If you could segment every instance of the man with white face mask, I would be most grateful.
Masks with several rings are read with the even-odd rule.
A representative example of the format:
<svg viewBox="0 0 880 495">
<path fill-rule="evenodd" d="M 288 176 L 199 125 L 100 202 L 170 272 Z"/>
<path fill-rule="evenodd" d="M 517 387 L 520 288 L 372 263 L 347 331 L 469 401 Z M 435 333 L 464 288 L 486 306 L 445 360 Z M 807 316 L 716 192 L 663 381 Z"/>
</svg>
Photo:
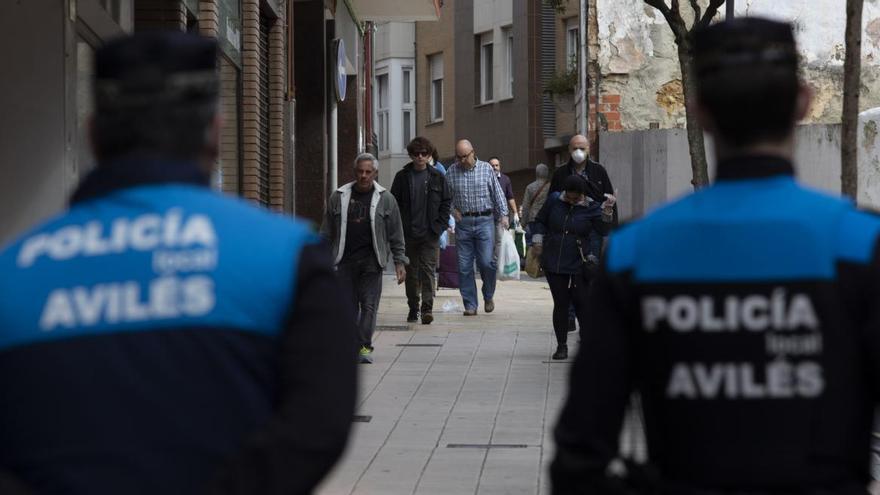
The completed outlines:
<svg viewBox="0 0 880 495">
<path fill-rule="evenodd" d="M 582 135 L 576 135 L 571 138 L 569 145 L 570 158 L 567 164 L 557 168 L 553 175 L 548 195 L 554 192 L 561 192 L 563 188 L 563 183 L 568 176 L 576 174 L 581 176 L 587 180 L 588 186 L 587 196 L 595 201 L 604 202 L 608 199 L 605 195 L 614 195 L 614 189 L 606 170 L 601 164 L 588 158 L 589 146 L 588 139 Z M 618 219 L 616 203 L 613 208 L 613 219 L 612 224 L 616 226 Z"/>
</svg>

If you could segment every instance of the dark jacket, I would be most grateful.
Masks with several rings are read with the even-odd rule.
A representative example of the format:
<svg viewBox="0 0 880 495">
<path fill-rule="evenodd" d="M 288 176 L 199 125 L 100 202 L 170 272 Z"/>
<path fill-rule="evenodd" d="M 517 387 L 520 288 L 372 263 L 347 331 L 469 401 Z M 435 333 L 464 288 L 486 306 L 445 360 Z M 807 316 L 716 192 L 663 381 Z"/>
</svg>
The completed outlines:
<svg viewBox="0 0 880 495">
<path fill-rule="evenodd" d="M 29 232 L 0 252 L 0 396 L 12 401 L 0 408 L 0 469 L 12 473 L 39 494 L 199 494 L 310 493 L 339 457 L 346 443 L 356 399 L 356 347 L 353 309 L 347 299 L 326 297 L 341 293 L 327 248 L 309 226 L 210 190 L 195 164 L 144 161 L 106 165 L 95 170 L 76 193 L 69 210 Z"/>
<path fill-rule="evenodd" d="M 864 493 L 868 483 L 874 411 L 880 392 L 880 218 L 856 210 L 850 201 L 801 187 L 792 177 L 792 164 L 779 158 L 751 157 L 719 162 L 717 183 L 662 207 L 638 221 L 616 230 L 611 236 L 601 272 L 594 278 L 588 306 L 591 321 L 572 369 L 568 397 L 555 430 L 556 456 L 550 469 L 554 495 L 603 493 L 608 463 L 617 455 L 625 408 L 634 390 L 640 395 L 650 459 L 663 487 L 649 493 L 758 493 L 773 494 Z"/>
<path fill-rule="evenodd" d="M 600 164 L 587 158 L 587 164 L 585 169 L 588 179 L 588 194 L 592 199 L 601 203 L 605 201 L 604 193 L 614 195 L 614 189 L 606 169 Z M 549 193 L 558 192 L 562 192 L 564 182 L 566 178 L 575 173 L 575 166 L 573 161 L 571 159 L 568 163 L 556 169 L 552 177 L 549 189 Z M 612 226 L 618 226 L 618 209 L 615 203 L 614 208 Z"/>
<path fill-rule="evenodd" d="M 444 177 L 436 168 L 428 166 L 427 170 L 429 175 L 426 194 L 427 202 L 426 212 L 427 218 L 427 225 L 432 237 L 437 238 L 448 228 L 449 217 L 451 213 L 453 194 Z M 405 238 L 412 238 L 412 219 L 411 215 L 412 207 L 411 200 L 412 172 L 413 164 L 409 163 L 395 175 L 391 188 L 391 192 L 397 201 L 404 230 Z"/>
<path fill-rule="evenodd" d="M 599 246 L 601 242 L 601 236 L 607 233 L 607 224 L 602 221 L 600 203 L 594 202 L 589 205 L 574 205 L 560 200 L 560 194 L 556 192 L 551 194 L 531 224 L 530 231 L 533 235 L 532 242 L 544 245 L 541 258 L 543 269 L 548 273 L 567 274 L 581 274 L 584 259 L 590 254 L 599 257 Z"/>
</svg>

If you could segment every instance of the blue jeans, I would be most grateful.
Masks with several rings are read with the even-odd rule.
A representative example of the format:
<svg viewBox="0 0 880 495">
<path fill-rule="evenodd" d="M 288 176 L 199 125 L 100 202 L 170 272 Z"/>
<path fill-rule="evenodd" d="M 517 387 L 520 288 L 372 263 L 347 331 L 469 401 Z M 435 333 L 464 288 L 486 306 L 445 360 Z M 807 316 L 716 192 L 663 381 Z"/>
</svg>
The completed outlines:
<svg viewBox="0 0 880 495">
<path fill-rule="evenodd" d="M 496 283 L 496 265 L 493 259 L 495 227 L 493 216 L 482 217 L 464 217 L 456 226 L 456 244 L 457 248 L 460 290 L 465 309 L 475 309 L 479 308 L 474 268 L 475 259 L 483 281 L 482 292 L 485 300 L 493 299 Z"/>
</svg>

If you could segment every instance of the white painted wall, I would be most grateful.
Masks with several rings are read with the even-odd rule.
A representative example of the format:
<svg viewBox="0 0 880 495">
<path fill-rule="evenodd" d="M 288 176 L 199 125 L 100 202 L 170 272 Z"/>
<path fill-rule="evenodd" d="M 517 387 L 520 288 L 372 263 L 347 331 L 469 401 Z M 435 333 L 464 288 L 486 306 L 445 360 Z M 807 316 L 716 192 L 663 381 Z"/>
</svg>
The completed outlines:
<svg viewBox="0 0 880 495">
<path fill-rule="evenodd" d="M 509 71 L 516 71 L 515 67 L 505 68 L 506 54 L 505 28 L 512 28 L 513 20 L 513 0 L 473 0 L 474 31 L 475 35 L 491 32 L 493 47 L 493 101 L 508 99 L 516 95 L 508 95 L 506 84 Z"/>
<path fill-rule="evenodd" d="M 418 76 L 415 70 L 415 23 L 399 23 L 395 22 L 377 25 L 374 65 L 374 107 L 376 114 L 374 118 L 374 129 L 378 132 L 379 118 L 378 77 L 382 75 L 388 76 L 389 147 L 379 151 L 379 183 L 386 187 L 390 187 L 394 174 L 410 161 L 405 149 L 403 125 L 403 68 L 411 68 L 411 102 L 412 128 L 411 135 L 415 138 L 416 126 L 415 100 L 417 96 L 415 81 Z"/>
</svg>

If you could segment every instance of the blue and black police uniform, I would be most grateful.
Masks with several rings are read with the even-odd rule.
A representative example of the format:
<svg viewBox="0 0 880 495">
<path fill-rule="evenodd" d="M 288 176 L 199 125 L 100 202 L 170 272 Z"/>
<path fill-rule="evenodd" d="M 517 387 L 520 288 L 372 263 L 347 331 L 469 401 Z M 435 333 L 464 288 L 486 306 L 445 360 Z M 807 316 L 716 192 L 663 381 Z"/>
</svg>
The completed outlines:
<svg viewBox="0 0 880 495">
<path fill-rule="evenodd" d="M 719 163 L 716 184 L 664 207 L 612 233 L 602 273 L 594 280 L 589 309 L 593 321 L 572 370 L 570 395 L 555 431 L 558 452 L 552 468 L 554 493 L 604 493 L 606 465 L 616 456 L 624 409 L 633 390 L 641 395 L 650 461 L 661 477 L 657 493 L 866 493 L 873 405 L 880 391 L 880 218 L 856 210 L 850 202 L 804 188 L 792 178 L 792 164 L 782 158 L 747 157 Z"/>
<path fill-rule="evenodd" d="M 870 452 L 874 411 L 880 392 L 880 217 L 856 209 L 851 201 L 804 187 L 795 180 L 791 154 L 795 120 L 806 110 L 792 25 L 776 21 L 744 17 L 696 28 L 692 41 L 698 99 L 719 151 L 715 184 L 659 208 L 612 233 L 603 264 L 590 292 L 588 309 L 593 319 L 572 369 L 570 393 L 555 430 L 557 453 L 551 467 L 553 493 L 716 495 L 865 495 L 870 481 Z M 618 463 L 607 469 L 617 455 L 624 410 L 633 391 L 640 397 L 648 459 L 643 465 L 628 464 L 626 475 L 621 477 Z M 746 102 L 766 105 L 752 111 Z"/>
<path fill-rule="evenodd" d="M 340 456 L 347 439 L 356 396 L 355 332 L 350 304 L 326 296 L 340 293 L 328 251 L 308 226 L 209 190 L 208 178 L 196 162 L 131 157 L 102 164 L 80 184 L 67 211 L 20 237 L 0 253 L 0 472 L 40 494 L 308 494 Z M 165 34 L 127 39 L 107 47 L 165 75 L 185 73 L 206 42 Z M 145 52 L 161 58 L 165 67 L 149 66 Z M 216 56 L 212 43 L 204 65 L 212 70 Z"/>
</svg>

